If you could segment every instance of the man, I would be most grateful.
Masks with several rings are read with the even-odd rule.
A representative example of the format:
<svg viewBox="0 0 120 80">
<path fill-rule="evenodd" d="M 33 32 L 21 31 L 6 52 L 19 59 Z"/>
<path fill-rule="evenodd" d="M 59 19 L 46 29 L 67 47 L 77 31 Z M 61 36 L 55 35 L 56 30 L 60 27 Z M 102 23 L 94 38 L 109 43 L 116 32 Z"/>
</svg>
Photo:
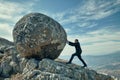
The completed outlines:
<svg viewBox="0 0 120 80">
<path fill-rule="evenodd" d="M 76 56 L 80 59 L 78 60 L 81 60 L 84 65 L 83 67 L 87 67 L 87 65 L 84 61 L 81 56 L 82 50 L 80 46 L 80 44 L 78 40 L 79 39 L 75 39 L 75 42 L 73 43 L 69 41 L 66 42 L 71 46 L 75 46 L 76 52 L 73 54 L 72 55 L 68 63 L 67 61 L 67 64 L 70 64 L 72 61 L 74 57 L 75 56 Z"/>
</svg>

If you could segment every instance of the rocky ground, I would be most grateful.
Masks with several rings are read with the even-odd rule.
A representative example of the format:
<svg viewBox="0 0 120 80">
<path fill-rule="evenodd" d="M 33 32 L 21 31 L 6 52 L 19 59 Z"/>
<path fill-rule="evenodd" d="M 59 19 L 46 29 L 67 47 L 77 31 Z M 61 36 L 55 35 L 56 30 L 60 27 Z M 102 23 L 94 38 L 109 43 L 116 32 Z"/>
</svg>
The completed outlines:
<svg viewBox="0 0 120 80">
<path fill-rule="evenodd" d="M 114 80 L 111 76 L 107 75 L 104 75 L 96 72 L 96 71 L 88 69 L 89 68 L 83 68 L 80 66 L 73 64 L 65 64 L 65 61 L 60 59 L 55 60 L 47 59 L 37 60 L 33 58 L 30 59 L 22 58 L 18 52 L 16 50 L 14 46 L 9 46 L 9 49 L 8 47 L 6 51 L 5 49 L 4 55 L 5 56 L 1 57 L 0 62 L 0 80 Z"/>
</svg>

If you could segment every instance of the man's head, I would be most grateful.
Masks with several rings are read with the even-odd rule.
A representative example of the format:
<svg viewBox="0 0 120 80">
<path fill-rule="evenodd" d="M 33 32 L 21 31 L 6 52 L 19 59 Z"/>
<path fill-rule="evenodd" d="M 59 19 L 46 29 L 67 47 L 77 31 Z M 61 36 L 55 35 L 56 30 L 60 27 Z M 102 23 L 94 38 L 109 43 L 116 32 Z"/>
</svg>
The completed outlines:
<svg viewBox="0 0 120 80">
<path fill-rule="evenodd" d="M 79 42 L 78 39 L 75 39 L 75 43 Z"/>
</svg>

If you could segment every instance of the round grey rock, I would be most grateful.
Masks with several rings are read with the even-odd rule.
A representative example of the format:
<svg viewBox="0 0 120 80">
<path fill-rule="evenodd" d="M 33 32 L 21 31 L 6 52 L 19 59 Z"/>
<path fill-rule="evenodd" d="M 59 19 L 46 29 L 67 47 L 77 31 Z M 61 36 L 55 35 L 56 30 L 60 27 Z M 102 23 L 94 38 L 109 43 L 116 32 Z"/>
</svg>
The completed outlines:
<svg viewBox="0 0 120 80">
<path fill-rule="evenodd" d="M 32 58 L 41 59 L 45 58 L 56 59 L 60 54 L 64 47 L 66 43 L 67 37 L 66 33 L 62 26 L 56 21 L 49 17 L 43 14 L 39 13 L 30 13 L 30 14 L 23 16 L 16 24 L 13 30 L 13 37 L 15 45 L 18 51 L 23 57 Z"/>
</svg>

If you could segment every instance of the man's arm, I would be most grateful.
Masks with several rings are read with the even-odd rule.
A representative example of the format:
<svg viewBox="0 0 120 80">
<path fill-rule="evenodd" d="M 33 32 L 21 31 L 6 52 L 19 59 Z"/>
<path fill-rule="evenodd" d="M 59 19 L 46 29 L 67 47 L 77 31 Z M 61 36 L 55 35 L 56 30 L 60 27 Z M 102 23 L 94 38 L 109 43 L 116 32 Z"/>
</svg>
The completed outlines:
<svg viewBox="0 0 120 80">
<path fill-rule="evenodd" d="M 72 46 L 75 46 L 75 43 L 68 41 L 68 44 Z"/>
</svg>

